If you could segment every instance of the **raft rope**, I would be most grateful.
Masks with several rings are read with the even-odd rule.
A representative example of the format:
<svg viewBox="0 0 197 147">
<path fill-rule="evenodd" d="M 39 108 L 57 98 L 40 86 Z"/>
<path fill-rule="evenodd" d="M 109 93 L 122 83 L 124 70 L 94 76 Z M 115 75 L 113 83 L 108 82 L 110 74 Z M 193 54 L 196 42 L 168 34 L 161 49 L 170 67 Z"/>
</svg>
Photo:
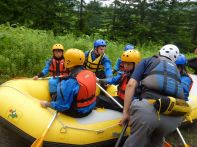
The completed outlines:
<svg viewBox="0 0 197 147">
<path fill-rule="evenodd" d="M 117 126 L 119 126 L 119 124 L 118 123 L 113 125 L 111 125 L 111 126 L 96 130 L 83 128 L 74 127 L 72 126 L 66 125 L 62 122 L 60 118 L 58 118 L 58 115 L 56 119 L 58 120 L 58 121 L 62 126 L 60 129 L 60 133 L 67 133 L 67 129 L 72 129 L 84 131 L 96 132 L 98 134 L 102 133 L 106 130 L 113 128 Z M 52 115 L 52 113 L 48 108 L 48 110 Z"/>
<path fill-rule="evenodd" d="M 14 87 L 10 86 L 8 86 L 0 85 L 0 87 L 7 87 L 13 89 L 17 91 L 23 95 L 26 96 L 31 96 L 29 95 L 28 95 Z"/>
<path fill-rule="evenodd" d="M 27 93 L 25 93 L 18 89 L 14 87 L 10 86 L 8 86 L 0 85 L 0 87 L 5 87 L 10 88 L 15 90 L 21 94 L 25 96 L 27 96 L 33 98 L 34 102 L 35 101 L 35 97 L 34 97 Z M 37 98 L 37 100 L 38 100 L 38 99 Z"/>
</svg>

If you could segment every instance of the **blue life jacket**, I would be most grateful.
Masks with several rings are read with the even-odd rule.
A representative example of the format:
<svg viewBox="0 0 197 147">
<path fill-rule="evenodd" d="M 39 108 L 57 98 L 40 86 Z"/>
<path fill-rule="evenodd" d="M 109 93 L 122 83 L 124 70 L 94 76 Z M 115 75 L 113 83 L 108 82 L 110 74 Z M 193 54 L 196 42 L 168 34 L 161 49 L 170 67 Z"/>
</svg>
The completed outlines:
<svg viewBox="0 0 197 147">
<path fill-rule="evenodd" d="M 148 68 L 150 69 L 150 73 L 142 80 L 142 86 L 150 90 L 152 90 L 164 95 L 169 96 L 176 97 L 174 98 L 184 99 L 184 95 L 183 88 L 181 84 L 180 78 L 180 74 L 175 63 L 165 57 L 155 56 L 156 58 L 154 62 L 152 62 Z"/>
</svg>

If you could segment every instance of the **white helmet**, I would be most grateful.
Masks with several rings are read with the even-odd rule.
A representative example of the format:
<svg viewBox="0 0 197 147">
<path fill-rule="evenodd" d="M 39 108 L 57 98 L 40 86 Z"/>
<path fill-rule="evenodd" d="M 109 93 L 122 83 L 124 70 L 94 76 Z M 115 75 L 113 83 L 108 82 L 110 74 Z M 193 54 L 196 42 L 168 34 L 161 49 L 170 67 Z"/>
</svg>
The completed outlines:
<svg viewBox="0 0 197 147">
<path fill-rule="evenodd" d="M 172 44 L 169 44 L 164 46 L 160 49 L 159 53 L 162 57 L 163 56 L 167 57 L 173 61 L 174 62 L 175 62 L 179 55 L 179 51 L 178 47 Z"/>
</svg>

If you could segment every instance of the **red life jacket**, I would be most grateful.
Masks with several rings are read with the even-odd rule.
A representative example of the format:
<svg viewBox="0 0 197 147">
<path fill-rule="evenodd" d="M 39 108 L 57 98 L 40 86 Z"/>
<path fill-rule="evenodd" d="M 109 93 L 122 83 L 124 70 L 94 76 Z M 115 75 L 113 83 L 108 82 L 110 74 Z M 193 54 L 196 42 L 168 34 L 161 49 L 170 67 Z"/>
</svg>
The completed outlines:
<svg viewBox="0 0 197 147">
<path fill-rule="evenodd" d="M 74 105 L 78 108 L 86 107 L 94 103 L 96 100 L 95 91 L 96 93 L 96 77 L 94 73 L 88 70 L 83 70 L 81 71 L 77 74 L 76 78 L 80 86 L 80 88 L 77 96 L 76 105 Z"/>
<path fill-rule="evenodd" d="M 123 99 L 124 101 L 124 98 L 126 86 L 129 80 L 130 74 L 126 73 L 124 73 L 121 77 L 120 83 L 118 87 L 118 95 L 122 101 Z"/>
<path fill-rule="evenodd" d="M 64 59 L 58 60 L 57 60 L 53 58 L 51 60 L 50 69 L 49 67 L 49 72 L 50 76 L 62 76 L 60 77 L 67 76 L 68 75 L 68 71 L 66 69 L 64 65 Z"/>
</svg>

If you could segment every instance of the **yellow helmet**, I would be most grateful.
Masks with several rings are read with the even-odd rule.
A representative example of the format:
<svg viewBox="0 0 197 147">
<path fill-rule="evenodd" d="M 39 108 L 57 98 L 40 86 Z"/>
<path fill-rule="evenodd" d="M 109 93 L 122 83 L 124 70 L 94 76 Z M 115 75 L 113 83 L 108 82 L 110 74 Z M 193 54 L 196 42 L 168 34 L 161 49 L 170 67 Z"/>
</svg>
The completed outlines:
<svg viewBox="0 0 197 147">
<path fill-rule="evenodd" d="M 83 65 L 85 60 L 85 56 L 84 52 L 78 49 L 72 48 L 70 49 L 68 49 L 64 54 L 65 62 L 65 66 L 66 68 L 70 68 L 78 65 Z"/>
<path fill-rule="evenodd" d="M 134 62 L 136 64 L 140 62 L 141 58 L 140 52 L 137 50 L 133 50 L 135 49 L 131 50 L 124 51 L 121 57 L 121 60 L 124 62 Z"/>
<path fill-rule="evenodd" d="M 109 85 L 106 90 L 110 95 L 114 97 L 114 96 L 118 96 L 117 93 L 118 89 L 117 91 L 117 86 L 115 85 Z"/>
<path fill-rule="evenodd" d="M 52 50 L 58 50 L 56 49 L 64 51 L 64 48 L 62 44 L 54 44 L 52 48 Z"/>
</svg>

